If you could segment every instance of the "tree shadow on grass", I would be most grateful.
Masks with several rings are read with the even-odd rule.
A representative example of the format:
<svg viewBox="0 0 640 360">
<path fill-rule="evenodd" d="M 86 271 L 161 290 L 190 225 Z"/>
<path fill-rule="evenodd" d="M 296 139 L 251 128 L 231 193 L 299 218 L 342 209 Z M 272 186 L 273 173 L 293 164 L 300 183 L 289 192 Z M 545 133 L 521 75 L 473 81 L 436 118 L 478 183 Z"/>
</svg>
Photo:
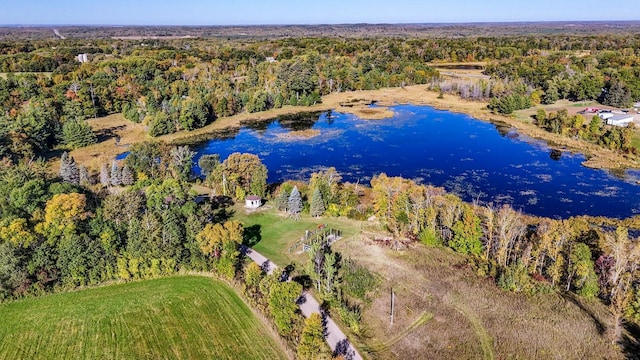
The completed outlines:
<svg viewBox="0 0 640 360">
<path fill-rule="evenodd" d="M 261 241 L 261 224 L 255 224 L 244 228 L 243 244 L 250 247 L 254 246 Z"/>
<path fill-rule="evenodd" d="M 574 304 L 590 317 L 593 321 L 599 334 L 604 335 L 607 329 L 605 324 L 595 315 L 593 311 L 586 307 L 576 295 L 569 293 L 563 293 L 562 296 L 564 299 Z"/>
<path fill-rule="evenodd" d="M 624 325 L 625 330 L 622 336 L 622 338 L 619 344 L 622 348 L 623 352 L 627 359 L 640 359 L 640 341 L 637 339 L 640 339 L 640 325 L 633 322 L 625 322 Z"/>
</svg>

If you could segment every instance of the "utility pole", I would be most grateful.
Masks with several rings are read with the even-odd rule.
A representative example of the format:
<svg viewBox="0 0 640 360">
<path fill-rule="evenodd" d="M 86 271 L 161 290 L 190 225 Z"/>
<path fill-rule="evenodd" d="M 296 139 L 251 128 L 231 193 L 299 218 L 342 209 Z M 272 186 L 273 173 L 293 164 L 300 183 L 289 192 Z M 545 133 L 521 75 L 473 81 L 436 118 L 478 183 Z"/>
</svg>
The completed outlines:
<svg viewBox="0 0 640 360">
<path fill-rule="evenodd" d="M 394 314 L 395 298 L 395 294 L 393 290 L 393 288 L 391 288 L 391 305 L 390 320 L 390 324 L 393 325 L 394 319 Z"/>
</svg>

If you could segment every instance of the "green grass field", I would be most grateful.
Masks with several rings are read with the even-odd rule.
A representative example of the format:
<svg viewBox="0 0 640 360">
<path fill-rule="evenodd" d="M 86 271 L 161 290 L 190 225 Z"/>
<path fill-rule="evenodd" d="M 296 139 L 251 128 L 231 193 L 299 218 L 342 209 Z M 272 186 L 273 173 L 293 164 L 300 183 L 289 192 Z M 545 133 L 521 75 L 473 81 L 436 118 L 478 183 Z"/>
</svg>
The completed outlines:
<svg viewBox="0 0 640 360">
<path fill-rule="evenodd" d="M 348 219 L 326 217 L 314 218 L 307 215 L 302 215 L 299 220 L 288 218 L 280 214 L 274 209 L 262 209 L 259 211 L 247 214 L 243 207 L 236 206 L 234 218 L 242 222 L 247 229 L 253 226 L 259 228 L 260 240 L 252 247 L 275 263 L 280 266 L 284 266 L 295 260 L 302 261 L 306 261 L 307 257 L 305 254 L 299 254 L 300 247 L 289 253 L 289 248 L 299 240 L 305 234 L 305 230 L 313 230 L 317 228 L 319 224 L 323 224 L 343 232 L 343 238 L 348 238 L 360 233 L 360 222 Z"/>
<path fill-rule="evenodd" d="M 178 276 L 167 278 L 115 285 L 69 293 L 57 294 L 0 305 L 0 359 L 286 359 L 286 355 L 275 337 L 228 286 L 211 278 L 196 276 Z"/>
</svg>

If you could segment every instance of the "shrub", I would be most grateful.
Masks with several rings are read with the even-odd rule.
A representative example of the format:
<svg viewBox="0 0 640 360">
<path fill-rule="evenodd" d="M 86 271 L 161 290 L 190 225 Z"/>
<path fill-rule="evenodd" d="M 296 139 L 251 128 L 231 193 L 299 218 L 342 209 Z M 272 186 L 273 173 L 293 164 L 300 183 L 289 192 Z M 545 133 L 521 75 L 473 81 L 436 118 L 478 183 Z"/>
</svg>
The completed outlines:
<svg viewBox="0 0 640 360">
<path fill-rule="evenodd" d="M 367 294 L 375 291 L 379 283 L 379 281 L 374 274 L 373 274 L 366 268 L 356 264 L 350 260 L 345 260 L 343 263 L 342 268 L 344 272 L 342 278 L 343 286 L 343 290 L 347 295 L 364 301 L 368 301 Z"/>
<path fill-rule="evenodd" d="M 434 247 L 438 247 L 442 245 L 442 241 L 441 240 L 433 229 L 427 228 L 425 228 L 420 232 L 418 237 L 420 242 L 428 246 Z"/>
</svg>

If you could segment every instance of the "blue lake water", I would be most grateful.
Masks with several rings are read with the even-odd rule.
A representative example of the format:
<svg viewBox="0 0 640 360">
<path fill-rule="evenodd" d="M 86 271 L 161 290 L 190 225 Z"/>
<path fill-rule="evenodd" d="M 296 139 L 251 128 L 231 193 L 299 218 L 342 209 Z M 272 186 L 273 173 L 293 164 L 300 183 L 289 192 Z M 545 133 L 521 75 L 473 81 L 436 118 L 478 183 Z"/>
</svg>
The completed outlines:
<svg viewBox="0 0 640 360">
<path fill-rule="evenodd" d="M 276 119 L 272 122 L 250 125 L 241 129 L 234 137 L 210 140 L 195 147 L 198 159 L 202 154 L 218 153 L 224 159 L 233 152 L 247 152 L 257 154 L 268 168 L 270 183 L 291 179 L 308 179 L 312 172 L 332 166 L 340 172 L 344 181 L 368 183 L 372 176 L 383 172 L 390 176 L 400 176 L 444 188 L 468 201 L 477 200 L 483 203 L 508 204 L 529 214 L 564 218 L 575 215 L 602 215 L 612 217 L 627 217 L 640 212 L 640 186 L 636 185 L 637 177 L 628 174 L 623 180 L 606 171 L 589 169 L 580 165 L 584 160 L 583 155 L 554 151 L 543 142 L 524 137 L 508 129 L 499 131 L 495 125 L 477 120 L 467 115 L 438 110 L 424 106 L 401 105 L 392 107 L 396 115 L 390 120 L 362 120 L 353 115 L 340 113 L 324 113 L 317 117 L 294 119 Z M 309 139 L 293 139 L 286 136 L 288 132 L 308 128 L 318 130 L 320 134 Z"/>
</svg>

